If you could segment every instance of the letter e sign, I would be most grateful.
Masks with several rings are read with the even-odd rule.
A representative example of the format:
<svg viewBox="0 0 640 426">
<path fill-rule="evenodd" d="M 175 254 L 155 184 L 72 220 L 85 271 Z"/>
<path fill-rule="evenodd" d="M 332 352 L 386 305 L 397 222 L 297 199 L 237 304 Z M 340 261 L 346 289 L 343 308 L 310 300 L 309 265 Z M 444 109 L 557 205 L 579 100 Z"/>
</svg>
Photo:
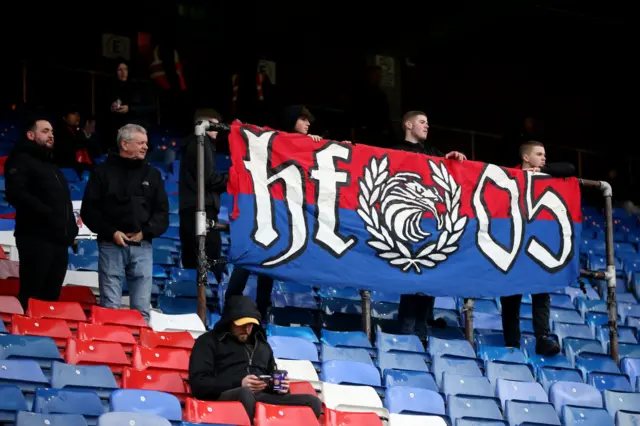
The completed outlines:
<svg viewBox="0 0 640 426">
<path fill-rule="evenodd" d="M 121 58 L 126 60 L 130 60 L 130 47 L 131 43 L 129 38 L 127 37 L 111 34 L 102 34 L 102 46 L 103 56 L 109 58 L 114 59 Z"/>
</svg>

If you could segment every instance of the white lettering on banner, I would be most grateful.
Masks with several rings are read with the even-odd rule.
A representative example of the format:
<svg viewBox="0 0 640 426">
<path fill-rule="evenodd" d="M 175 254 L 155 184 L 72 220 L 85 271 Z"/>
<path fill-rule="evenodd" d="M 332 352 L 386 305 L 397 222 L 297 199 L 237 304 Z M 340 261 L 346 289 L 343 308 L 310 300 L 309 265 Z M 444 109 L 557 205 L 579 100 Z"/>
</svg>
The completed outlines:
<svg viewBox="0 0 640 426">
<path fill-rule="evenodd" d="M 367 242 L 381 260 L 406 272 L 433 268 L 450 258 L 458 248 L 467 224 L 467 217 L 461 214 L 462 187 L 453 179 L 444 162 L 428 161 L 434 186 L 425 184 L 421 175 L 404 171 L 389 172 L 389 160 L 386 155 L 379 159 L 374 158 L 365 166 L 360 180 L 357 211 L 371 237 Z M 505 170 L 487 163 L 471 196 L 471 205 L 477 220 L 476 245 L 480 253 L 498 269 L 504 273 L 509 273 L 525 243 L 525 254 L 550 273 L 563 269 L 573 257 L 573 224 L 565 201 L 549 186 L 538 198 L 534 197 L 535 181 L 549 179 L 547 175 L 526 173 L 524 193 L 525 212 L 520 205 L 521 194 L 516 178 L 510 177 Z M 251 177 L 255 202 L 254 228 L 250 237 L 256 244 L 265 249 L 272 247 L 282 235 L 277 228 L 271 189 L 274 185 L 282 184 L 288 223 L 279 225 L 289 229 L 287 246 L 278 254 L 262 262 L 262 267 L 276 267 L 295 259 L 305 250 L 309 239 L 309 225 L 306 213 L 306 175 L 302 166 L 292 159 L 272 168 L 272 145 L 277 133 L 272 131 L 258 133 L 244 127 L 241 132 L 246 145 L 245 167 Z M 337 162 L 351 162 L 352 147 L 329 142 L 313 154 L 314 165 L 309 168 L 309 181 L 315 184 L 315 214 L 311 241 L 335 257 L 341 257 L 355 247 L 358 240 L 355 236 L 340 235 L 340 188 L 351 185 L 351 175 L 346 171 L 338 168 Z M 510 241 L 507 247 L 491 234 L 491 217 L 486 203 L 485 192 L 490 183 L 509 194 Z M 537 237 L 532 236 L 525 242 L 525 223 L 533 223 L 544 209 L 553 216 L 560 228 L 560 247 L 557 255 Z M 421 227 L 423 216 L 429 212 L 434 216 L 439 234 L 435 241 L 428 241 L 431 234 Z M 444 214 L 436 207 L 444 204 Z M 414 249 L 414 245 L 424 242 L 423 246 Z"/>
<path fill-rule="evenodd" d="M 519 204 L 520 194 L 515 178 L 511 179 L 502 168 L 488 163 L 484 170 L 473 194 L 472 205 L 478 224 L 476 241 L 478 249 L 486 258 L 502 271 L 506 273 L 510 270 L 521 248 L 524 236 L 524 217 Z M 533 235 L 528 241 L 525 251 L 535 262 L 548 272 L 555 272 L 562 269 L 569 263 L 573 256 L 573 224 L 567 207 L 561 197 L 551 188 L 547 188 L 534 204 L 533 198 L 535 181 L 551 178 L 547 175 L 526 173 L 525 194 L 525 205 L 527 222 L 531 224 L 543 209 L 547 209 L 560 225 L 560 252 L 556 257 L 549 248 Z M 493 182 L 496 186 L 509 192 L 510 200 L 511 238 L 511 250 L 507 248 L 493 238 L 490 233 L 490 221 L 485 204 L 484 192 L 488 180 Z"/>
<path fill-rule="evenodd" d="M 316 184 L 316 225 L 313 241 L 328 250 L 338 258 L 357 242 L 356 237 L 343 238 L 338 234 L 339 224 L 339 186 L 346 186 L 350 183 L 349 174 L 343 171 L 336 171 L 336 164 L 337 160 L 350 161 L 351 150 L 339 144 L 328 144 L 316 153 L 315 158 L 317 166 L 309 169 L 310 177 Z"/>
</svg>

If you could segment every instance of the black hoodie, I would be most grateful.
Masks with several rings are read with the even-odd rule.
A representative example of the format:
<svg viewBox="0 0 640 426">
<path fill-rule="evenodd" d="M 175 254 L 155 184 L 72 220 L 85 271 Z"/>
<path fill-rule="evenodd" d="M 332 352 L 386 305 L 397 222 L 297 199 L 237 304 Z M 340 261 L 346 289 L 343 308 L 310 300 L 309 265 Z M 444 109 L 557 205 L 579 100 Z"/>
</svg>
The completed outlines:
<svg viewBox="0 0 640 426">
<path fill-rule="evenodd" d="M 254 318 L 261 322 L 261 317 L 252 299 L 246 296 L 232 296 L 226 304 L 223 316 L 212 330 L 200 336 L 196 341 L 191 354 L 189 369 L 189 381 L 193 396 L 198 399 L 212 401 L 217 400 L 222 392 L 240 387 L 243 379 L 248 375 L 271 375 L 276 368 L 275 360 L 272 349 L 267 342 L 265 332 L 261 326 L 254 325 L 252 333 L 247 343 L 241 343 L 230 332 L 231 323 L 238 319 L 246 317 Z"/>
<path fill-rule="evenodd" d="M 49 241 L 65 245 L 71 245 L 78 233 L 78 229 L 74 215 L 68 185 L 66 180 L 59 167 L 54 163 L 51 149 L 26 139 L 19 142 L 12 150 L 5 164 L 6 196 L 7 201 L 16 208 L 16 217 L 15 236 L 33 236 L 40 237 Z"/>
</svg>

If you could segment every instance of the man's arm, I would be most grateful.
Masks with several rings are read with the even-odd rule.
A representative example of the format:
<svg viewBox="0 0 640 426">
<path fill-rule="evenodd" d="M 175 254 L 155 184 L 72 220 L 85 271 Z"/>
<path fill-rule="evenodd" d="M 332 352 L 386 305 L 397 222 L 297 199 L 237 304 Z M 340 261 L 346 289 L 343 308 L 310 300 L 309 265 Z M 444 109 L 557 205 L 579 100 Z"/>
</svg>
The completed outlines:
<svg viewBox="0 0 640 426">
<path fill-rule="evenodd" d="M 169 225 L 169 203 L 163 181 L 157 170 L 153 169 L 153 173 L 155 174 L 154 183 L 155 190 L 153 198 L 151 201 L 151 215 L 148 222 L 142 228 L 143 238 L 149 240 L 161 236 L 167 229 Z"/>
<path fill-rule="evenodd" d="M 80 215 L 84 224 L 93 232 L 106 236 L 112 236 L 117 231 L 116 227 L 108 223 L 102 213 L 102 187 L 99 176 L 95 172 L 90 175 L 83 197 Z"/>
<path fill-rule="evenodd" d="M 30 193 L 28 186 L 29 175 L 31 171 L 27 158 L 10 157 L 6 164 L 5 173 L 6 197 L 7 201 L 17 209 L 33 212 L 44 218 L 49 218 L 52 213 L 52 209 Z"/>
<path fill-rule="evenodd" d="M 197 339 L 192 350 L 189 365 L 189 382 L 193 396 L 198 399 L 211 401 L 217 399 L 222 392 L 232 389 L 241 385 L 240 383 L 229 383 L 216 376 L 215 371 L 215 357 L 213 345 L 204 335 Z"/>
</svg>

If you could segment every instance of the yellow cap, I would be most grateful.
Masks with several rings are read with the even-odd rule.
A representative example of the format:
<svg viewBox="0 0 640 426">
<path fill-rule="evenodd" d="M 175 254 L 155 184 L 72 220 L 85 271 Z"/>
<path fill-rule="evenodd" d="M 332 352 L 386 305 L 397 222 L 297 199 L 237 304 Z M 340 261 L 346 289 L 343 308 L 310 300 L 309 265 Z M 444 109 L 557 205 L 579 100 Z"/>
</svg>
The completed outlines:
<svg viewBox="0 0 640 426">
<path fill-rule="evenodd" d="M 252 324 L 259 325 L 259 321 L 257 319 L 249 317 L 244 317 L 234 321 L 234 324 L 237 326 L 242 326 L 248 324 Z"/>
</svg>

